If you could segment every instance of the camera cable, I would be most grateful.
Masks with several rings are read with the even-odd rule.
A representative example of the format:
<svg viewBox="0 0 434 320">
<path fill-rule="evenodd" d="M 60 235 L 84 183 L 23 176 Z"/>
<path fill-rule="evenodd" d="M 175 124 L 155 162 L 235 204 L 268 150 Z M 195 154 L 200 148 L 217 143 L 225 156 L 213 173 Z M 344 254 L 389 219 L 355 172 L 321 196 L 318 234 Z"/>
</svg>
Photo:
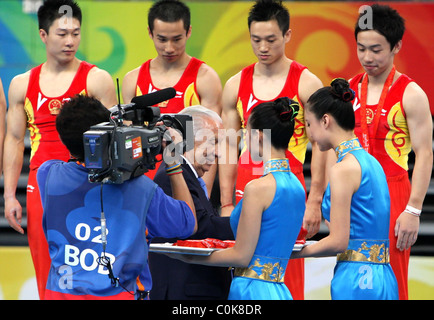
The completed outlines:
<svg viewBox="0 0 434 320">
<path fill-rule="evenodd" d="M 107 240 L 107 228 L 106 221 L 103 204 L 103 187 L 104 183 L 101 182 L 100 194 L 101 216 L 100 220 L 101 226 L 101 239 L 103 250 L 101 256 L 97 258 L 97 263 L 107 269 L 109 278 L 113 287 L 117 287 L 119 286 L 127 292 L 134 296 L 134 294 L 123 286 L 120 282 L 119 278 L 115 277 L 113 272 L 112 265 L 110 259 L 106 254 Z"/>
</svg>

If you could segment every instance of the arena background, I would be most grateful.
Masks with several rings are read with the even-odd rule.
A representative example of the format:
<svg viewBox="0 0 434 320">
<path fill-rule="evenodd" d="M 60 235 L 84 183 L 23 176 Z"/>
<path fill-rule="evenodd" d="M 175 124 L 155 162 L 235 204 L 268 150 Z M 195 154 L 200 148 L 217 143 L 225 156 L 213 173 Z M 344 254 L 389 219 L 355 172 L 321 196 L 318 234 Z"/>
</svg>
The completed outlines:
<svg viewBox="0 0 434 320">
<path fill-rule="evenodd" d="M 348 78 L 362 70 L 357 59 L 353 30 L 359 7 L 373 2 L 327 1 L 313 2 L 285 1 L 291 15 L 292 38 L 286 50 L 289 57 L 305 65 L 327 85 L 335 77 Z M 82 39 L 78 57 L 93 63 L 106 70 L 121 82 L 126 73 L 157 54 L 147 33 L 147 12 L 153 1 L 129 1 L 77 0 L 83 11 Z M 247 65 L 256 61 L 251 49 L 247 23 L 247 13 L 253 1 L 186 1 L 192 12 L 192 34 L 187 46 L 187 53 L 204 61 L 216 70 L 224 84 L 226 80 Z M 41 0 L 0 0 L 0 74 L 6 93 L 12 78 L 45 61 L 45 48 L 39 38 L 36 12 Z M 395 60 L 397 68 L 417 81 L 428 95 L 430 102 L 434 101 L 433 79 L 431 74 L 434 67 L 434 44 L 432 32 L 434 28 L 434 2 L 381 2 L 390 4 L 399 11 L 406 20 L 407 29 L 403 41 L 403 48 Z M 37 295 L 32 264 L 25 236 L 19 235 L 10 229 L 1 212 L 0 217 L 0 299 L 36 299 Z M 419 239 L 412 251 L 409 274 L 410 299 L 434 299 L 434 185 L 432 181 L 424 206 Z M 329 289 L 336 258 L 306 259 L 306 299 L 330 299 Z M 19 184 L 18 196 L 25 209 L 25 195 L 29 151 L 27 142 L 26 158 Z M 309 157 L 307 157 L 305 173 L 309 187 Z M 326 234 L 323 225 L 319 236 Z M 434 115 L 434 102 L 430 110 Z M 3 179 L 0 184 L 3 192 Z"/>
</svg>

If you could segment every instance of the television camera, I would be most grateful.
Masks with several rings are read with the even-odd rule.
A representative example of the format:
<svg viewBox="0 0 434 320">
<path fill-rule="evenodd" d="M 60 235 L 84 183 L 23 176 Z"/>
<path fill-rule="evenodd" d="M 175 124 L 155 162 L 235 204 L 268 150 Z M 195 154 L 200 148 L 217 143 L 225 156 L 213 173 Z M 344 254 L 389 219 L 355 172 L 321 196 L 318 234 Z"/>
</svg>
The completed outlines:
<svg viewBox="0 0 434 320">
<path fill-rule="evenodd" d="M 90 182 L 98 182 L 119 184 L 129 179 L 143 174 L 151 169 L 155 169 L 155 165 L 158 161 L 157 156 L 161 154 L 163 149 L 162 144 L 164 139 L 168 147 L 172 142 L 170 137 L 167 133 L 168 127 L 176 129 L 182 135 L 182 142 L 172 146 L 179 155 L 193 147 L 191 141 L 193 136 L 191 123 L 192 119 L 190 115 L 168 114 L 160 115 L 160 109 L 152 106 L 175 97 L 176 92 L 174 88 L 167 88 L 145 95 L 134 97 L 130 104 L 118 105 L 111 108 L 111 117 L 110 121 L 93 126 L 83 134 L 85 157 L 85 165 L 89 172 L 88 177 Z M 123 122 L 129 120 L 129 125 Z"/>
</svg>

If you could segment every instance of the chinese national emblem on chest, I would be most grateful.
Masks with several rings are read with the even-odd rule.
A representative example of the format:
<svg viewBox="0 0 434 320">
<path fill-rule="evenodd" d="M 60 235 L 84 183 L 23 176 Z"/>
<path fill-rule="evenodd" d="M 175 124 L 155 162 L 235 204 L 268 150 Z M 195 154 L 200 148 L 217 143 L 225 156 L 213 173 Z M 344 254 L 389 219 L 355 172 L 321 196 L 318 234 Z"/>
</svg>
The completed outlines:
<svg viewBox="0 0 434 320">
<path fill-rule="evenodd" d="M 366 114 L 367 124 L 369 125 L 371 124 L 374 117 L 374 110 L 368 107 L 366 109 Z"/>
<path fill-rule="evenodd" d="M 56 99 L 51 99 L 48 105 L 48 109 L 51 115 L 58 115 L 62 106 L 62 102 L 61 101 Z"/>
</svg>

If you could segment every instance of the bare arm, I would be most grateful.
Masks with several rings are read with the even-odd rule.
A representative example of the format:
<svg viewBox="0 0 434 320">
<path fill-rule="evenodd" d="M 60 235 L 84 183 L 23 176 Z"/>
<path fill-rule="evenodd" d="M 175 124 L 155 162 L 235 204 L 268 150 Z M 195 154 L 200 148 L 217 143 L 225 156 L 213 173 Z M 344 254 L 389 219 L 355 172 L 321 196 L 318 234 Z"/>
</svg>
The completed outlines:
<svg viewBox="0 0 434 320">
<path fill-rule="evenodd" d="M 241 120 L 238 112 L 236 108 L 237 96 L 240 80 L 240 74 L 237 75 L 228 80 L 224 88 L 222 102 L 223 102 L 222 117 L 223 123 L 226 133 L 226 140 L 221 149 L 221 158 L 219 164 L 219 175 L 220 191 L 221 205 L 226 207 L 222 209 L 221 216 L 229 216 L 233 209 L 233 195 L 237 172 L 238 154 L 238 147 L 240 139 L 239 133 L 241 128 Z"/>
<path fill-rule="evenodd" d="M 132 99 L 136 96 L 136 86 L 140 67 L 137 68 L 127 73 L 124 78 L 122 84 L 122 91 L 123 103 L 130 103 Z"/>
<path fill-rule="evenodd" d="M 194 234 L 197 230 L 197 220 L 196 215 L 195 206 L 193 201 L 188 187 L 186 183 L 182 174 L 176 174 L 170 176 L 170 180 L 172 191 L 172 195 L 174 199 L 181 200 L 187 203 L 187 204 L 190 208 L 194 216 L 195 220 L 195 226 L 193 232 Z"/>
<path fill-rule="evenodd" d="M 117 99 L 115 86 L 111 76 L 107 71 L 94 67 L 90 72 L 88 76 L 88 90 L 89 96 L 93 97 L 97 99 L 107 108 L 111 108 L 118 103 Z"/>
<path fill-rule="evenodd" d="M 212 68 L 205 64 L 202 64 L 198 74 L 197 81 L 197 90 L 201 101 L 201 105 L 210 109 L 214 111 L 219 115 L 221 115 L 222 109 L 222 87 L 220 79 L 218 75 Z"/>
<path fill-rule="evenodd" d="M 327 184 L 326 179 L 327 152 L 321 152 L 317 147 L 316 143 L 312 142 L 311 176 L 311 182 L 308 199 L 307 200 L 305 213 L 303 221 L 303 226 L 308 232 L 306 237 L 310 238 L 316 234 L 319 230 L 321 221 L 321 206 L 323 194 Z M 309 98 L 312 94 L 323 86 L 321 81 L 313 74 L 309 70 L 304 70 L 300 78 L 299 89 L 299 93 L 302 104 L 305 106 Z"/>
<path fill-rule="evenodd" d="M 422 209 L 424 199 L 428 189 L 430 182 L 433 163 L 432 138 L 433 127 L 428 98 L 421 88 L 416 83 L 410 83 L 406 89 L 403 98 L 403 104 L 407 119 L 407 123 L 411 139 L 412 147 L 415 154 L 415 164 L 413 169 L 410 198 L 408 204 L 413 207 L 418 209 Z M 419 217 L 414 216 L 404 211 L 399 217 L 396 222 L 395 229 L 395 236 L 397 236 L 397 247 L 402 250 L 407 249 L 415 243 L 419 228 Z"/>
<path fill-rule="evenodd" d="M 27 117 L 24 108 L 24 101 L 29 79 L 29 73 L 15 77 L 12 81 L 9 90 L 9 108 L 7 114 L 7 129 L 4 146 L 4 155 L 3 159 L 4 169 L 4 189 L 5 211 L 5 217 L 12 228 L 23 234 L 24 232 L 21 226 L 22 214 L 22 208 L 16 197 L 16 190 L 22 167 L 23 161 L 24 143 L 27 121 Z"/>
<path fill-rule="evenodd" d="M 194 216 L 195 222 L 195 226 L 193 232 L 194 234 L 197 230 L 197 220 L 195 206 L 189 189 L 186 183 L 182 173 L 174 174 L 169 176 L 170 181 L 172 190 L 172 198 L 183 201 L 187 203 L 191 210 Z M 179 155 L 174 154 L 172 146 L 166 147 L 166 140 L 163 143 L 164 150 L 163 151 L 163 159 L 169 168 L 179 164 Z M 173 144 L 176 144 L 182 141 L 180 134 L 175 130 L 171 128 L 167 128 L 170 133 Z"/>
<path fill-rule="evenodd" d="M 2 83 L 1 78 L 0 81 L 0 174 L 3 170 L 3 151 L 4 147 L 5 131 L 5 123 L 6 111 L 7 107 L 6 104 L 6 100 Z"/>
</svg>

